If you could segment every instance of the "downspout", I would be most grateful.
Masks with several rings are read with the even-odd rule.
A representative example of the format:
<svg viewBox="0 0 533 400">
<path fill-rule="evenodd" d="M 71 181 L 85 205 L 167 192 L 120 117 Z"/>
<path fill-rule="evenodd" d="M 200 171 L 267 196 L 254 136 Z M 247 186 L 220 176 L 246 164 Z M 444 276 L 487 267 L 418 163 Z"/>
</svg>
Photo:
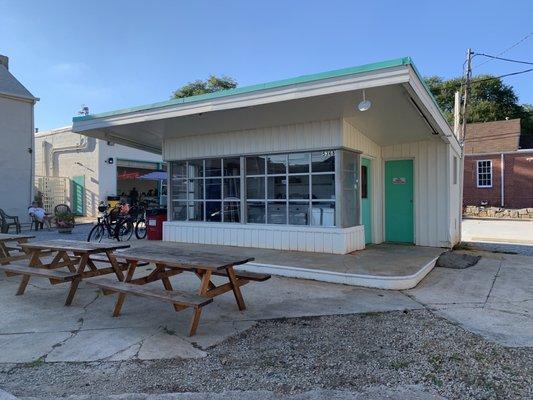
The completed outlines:
<svg viewBox="0 0 533 400">
<path fill-rule="evenodd" d="M 505 192 L 504 175 L 504 155 L 505 154 L 501 153 L 501 207 L 504 207 L 505 201 L 505 195 L 504 190 Z"/>
<path fill-rule="evenodd" d="M 75 145 L 58 148 L 57 149 L 53 148 L 50 153 L 52 161 L 52 176 L 58 176 L 59 172 L 59 155 L 69 153 L 75 152 L 79 152 L 92 151 L 93 149 L 89 149 L 89 145 L 91 148 L 96 142 L 96 138 L 89 138 L 85 136 L 82 136 L 79 143 Z M 57 156 L 57 163 L 56 160 L 56 154 Z"/>
</svg>

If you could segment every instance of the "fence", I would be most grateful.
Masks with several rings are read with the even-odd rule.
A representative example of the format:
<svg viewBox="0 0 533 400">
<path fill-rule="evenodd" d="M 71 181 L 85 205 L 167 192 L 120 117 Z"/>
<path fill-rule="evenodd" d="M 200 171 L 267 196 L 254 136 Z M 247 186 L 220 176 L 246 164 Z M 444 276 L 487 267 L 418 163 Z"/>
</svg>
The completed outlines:
<svg viewBox="0 0 533 400">
<path fill-rule="evenodd" d="M 42 196 L 43 208 L 48 212 L 53 212 L 54 207 L 59 204 L 70 204 L 69 197 L 70 179 L 63 177 L 52 177 L 36 176 L 35 178 L 36 192 L 39 192 Z"/>
</svg>

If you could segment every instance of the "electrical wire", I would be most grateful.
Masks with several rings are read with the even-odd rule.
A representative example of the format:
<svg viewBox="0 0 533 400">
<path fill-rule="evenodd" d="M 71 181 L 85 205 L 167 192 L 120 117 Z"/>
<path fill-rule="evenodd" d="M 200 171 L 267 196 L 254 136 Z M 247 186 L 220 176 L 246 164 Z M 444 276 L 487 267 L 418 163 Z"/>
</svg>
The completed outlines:
<svg viewBox="0 0 533 400">
<path fill-rule="evenodd" d="M 497 56 L 500 56 L 504 54 L 510 50 L 518 46 L 522 43 L 527 40 L 532 36 L 533 36 L 533 32 L 531 32 L 529 33 L 517 42 L 512 45 L 504 50 L 497 54 Z M 477 67 L 479 67 L 493 60 L 489 59 L 477 65 L 475 66 Z"/>
<path fill-rule="evenodd" d="M 499 79 L 505 77 L 522 74 L 525 73 L 533 71 L 533 68 L 529 68 L 531 69 L 528 69 L 511 73 L 506 74 L 494 77 L 491 77 L 474 80 L 471 81 L 471 84 L 495 79 Z"/>
<path fill-rule="evenodd" d="M 533 62 L 529 62 L 511 59 L 503 58 L 486 54 L 482 53 L 475 53 L 475 55 L 483 56 L 489 58 L 494 59 L 511 62 L 523 64 L 533 65 Z"/>
</svg>

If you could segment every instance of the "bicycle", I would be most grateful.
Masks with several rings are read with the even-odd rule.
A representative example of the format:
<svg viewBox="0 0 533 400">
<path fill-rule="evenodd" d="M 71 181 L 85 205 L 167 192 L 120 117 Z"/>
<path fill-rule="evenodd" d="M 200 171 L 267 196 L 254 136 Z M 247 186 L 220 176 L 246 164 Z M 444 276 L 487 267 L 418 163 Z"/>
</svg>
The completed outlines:
<svg viewBox="0 0 533 400">
<path fill-rule="evenodd" d="M 133 225 L 134 218 L 130 215 L 119 215 L 117 221 L 115 230 L 116 232 L 117 240 L 121 241 L 126 239 L 126 241 L 130 240 L 133 234 L 134 230 L 134 223 Z"/>
<path fill-rule="evenodd" d="M 119 220 L 118 216 L 120 211 L 117 207 L 112 208 L 114 209 L 109 210 L 109 205 L 104 205 L 102 202 L 98 207 L 98 211 L 103 214 L 101 217 L 98 217 L 97 224 L 93 227 L 89 233 L 87 240 L 89 242 L 101 242 L 107 233 L 107 238 L 115 239 L 120 242 L 120 232 L 118 228 L 119 226 Z"/>
<path fill-rule="evenodd" d="M 138 205 L 134 206 L 130 212 L 130 214 L 134 219 L 135 225 L 134 229 L 136 238 L 139 239 L 144 239 L 147 233 L 146 226 L 147 226 L 146 221 L 146 207 L 143 203 Z"/>
</svg>

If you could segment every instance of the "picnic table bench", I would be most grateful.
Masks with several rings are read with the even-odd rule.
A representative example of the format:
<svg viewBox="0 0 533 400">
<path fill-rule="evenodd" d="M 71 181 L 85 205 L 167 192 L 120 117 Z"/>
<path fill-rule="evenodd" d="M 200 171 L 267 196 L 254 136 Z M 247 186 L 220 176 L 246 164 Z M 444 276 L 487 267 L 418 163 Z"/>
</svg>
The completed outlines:
<svg viewBox="0 0 533 400">
<path fill-rule="evenodd" d="M 118 280 L 123 280 L 124 276 L 122 272 L 128 265 L 123 262 L 119 262 L 114 254 L 115 250 L 129 247 L 129 244 L 113 243 L 92 243 L 69 240 L 48 240 L 29 243 L 25 242 L 19 243 L 30 263 L 19 262 L 0 265 L 0 271 L 12 274 L 23 275 L 16 295 L 23 295 L 32 275 L 49 278 L 51 284 L 70 282 L 70 289 L 64 305 L 71 305 L 80 281 L 86 278 L 106 274 L 114 273 Z M 96 255 L 104 256 L 112 266 L 105 268 L 98 268 L 93 259 Z M 43 257 L 49 257 L 55 254 L 50 262 L 43 262 Z M 56 270 L 67 267 L 69 272 Z"/>
<path fill-rule="evenodd" d="M 0 233 L 0 264 L 6 264 L 12 261 L 23 259 L 28 257 L 21 246 L 21 244 L 26 243 L 30 239 L 34 238 L 34 235 L 14 234 L 4 234 Z M 11 252 L 15 252 L 16 254 L 12 256 Z"/>
<path fill-rule="evenodd" d="M 271 275 L 245 272 L 236 272 L 233 267 L 250 262 L 254 259 L 210 253 L 197 253 L 174 248 L 156 248 L 145 246 L 137 248 L 132 248 L 120 252 L 120 257 L 126 260 L 129 266 L 127 270 L 126 278 L 122 281 L 117 281 L 110 277 L 97 277 L 89 279 L 86 282 L 97 286 L 104 290 L 119 293 L 112 316 L 118 317 L 127 295 L 133 295 L 171 303 L 177 312 L 192 307 L 194 311 L 189 331 L 190 337 L 195 334 L 199 323 L 202 307 L 210 303 L 213 298 L 227 292 L 232 291 L 240 311 L 246 308 L 240 287 L 252 281 L 266 281 Z M 169 278 L 184 272 L 193 272 L 200 280 L 200 285 L 197 294 L 174 290 Z M 155 269 L 147 275 L 133 278 L 137 267 L 141 261 L 155 264 Z M 212 275 L 228 277 L 228 282 L 217 286 L 211 281 Z M 163 281 L 163 289 L 142 286 L 159 280 Z"/>
</svg>

